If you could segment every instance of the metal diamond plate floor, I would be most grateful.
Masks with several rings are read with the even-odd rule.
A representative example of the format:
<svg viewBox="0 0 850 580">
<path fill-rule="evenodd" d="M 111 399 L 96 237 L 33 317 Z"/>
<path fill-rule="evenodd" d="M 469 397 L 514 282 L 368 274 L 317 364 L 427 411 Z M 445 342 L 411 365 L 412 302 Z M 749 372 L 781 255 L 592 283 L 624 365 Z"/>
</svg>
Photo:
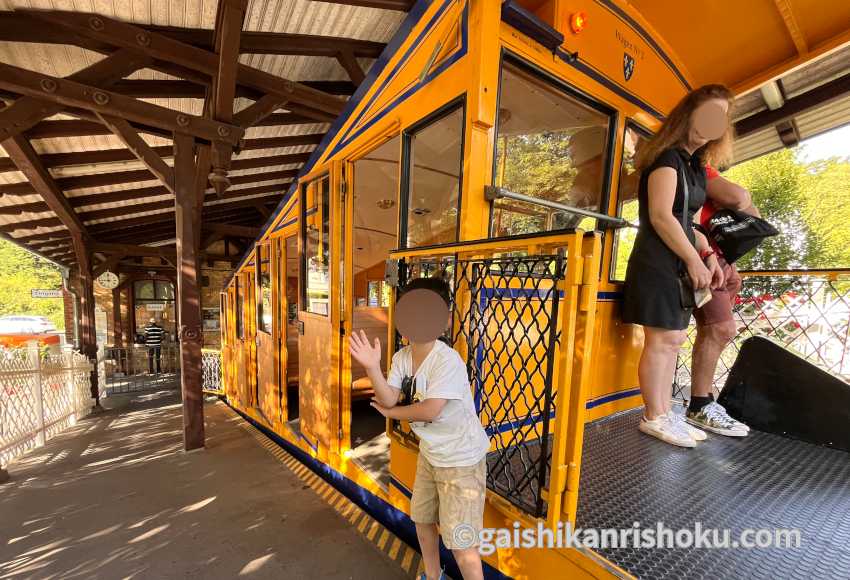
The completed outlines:
<svg viewBox="0 0 850 580">
<path fill-rule="evenodd" d="M 598 551 L 605 557 L 637 577 L 657 579 L 796 578 L 850 578 L 850 454 L 760 432 L 738 439 L 709 434 L 709 439 L 691 450 L 672 447 L 638 431 L 639 410 L 615 415 L 586 426 L 577 525 L 584 528 L 629 528 L 638 521 L 643 528 L 654 527 L 659 520 L 670 529 L 692 529 L 698 520 L 704 528 L 730 529 L 732 539 L 745 529 L 800 529 L 802 546 L 796 549 L 645 549 L 623 548 Z"/>
</svg>

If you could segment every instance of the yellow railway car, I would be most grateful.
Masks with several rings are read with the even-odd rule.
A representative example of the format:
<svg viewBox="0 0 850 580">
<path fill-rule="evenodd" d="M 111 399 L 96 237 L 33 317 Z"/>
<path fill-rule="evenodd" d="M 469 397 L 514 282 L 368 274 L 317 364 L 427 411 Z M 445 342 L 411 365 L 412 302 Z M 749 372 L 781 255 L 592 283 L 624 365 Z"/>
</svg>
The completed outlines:
<svg viewBox="0 0 850 580">
<path fill-rule="evenodd" d="M 485 526 L 494 527 L 583 524 L 579 493 L 586 426 L 640 406 L 636 366 L 643 340 L 641 329 L 619 322 L 618 302 L 632 229 L 622 227 L 638 203 L 630 156 L 695 82 L 690 65 L 704 78 L 706 62 L 684 63 L 637 8 L 624 0 L 525 1 L 469 0 L 419 1 L 277 210 L 251 256 L 243 261 L 222 295 L 224 393 L 228 403 L 406 538 L 414 538 L 408 514 L 416 461 L 416 442 L 406 425 L 387 422 L 369 407 L 371 384 L 349 358 L 347 338 L 361 328 L 385 346 L 385 365 L 398 345 L 392 322 L 396 287 L 413 277 L 440 273 L 453 283 L 453 316 L 448 338 L 467 362 L 476 404 L 491 441 Z M 488 575 L 531 578 L 630 577 L 639 571 L 589 549 L 497 549 L 485 558 Z M 736 80 L 741 91 L 847 41 L 847 25 L 798 60 L 783 60 L 767 41 L 763 60 L 744 57 L 716 80 Z M 684 7 L 665 17 L 651 1 L 640 3 L 656 19 L 686 18 Z M 769 8 L 758 2 L 748 15 L 752 21 Z M 841 2 L 827 2 L 845 17 L 850 16 Z M 726 26 L 744 27 L 731 16 Z"/>
</svg>

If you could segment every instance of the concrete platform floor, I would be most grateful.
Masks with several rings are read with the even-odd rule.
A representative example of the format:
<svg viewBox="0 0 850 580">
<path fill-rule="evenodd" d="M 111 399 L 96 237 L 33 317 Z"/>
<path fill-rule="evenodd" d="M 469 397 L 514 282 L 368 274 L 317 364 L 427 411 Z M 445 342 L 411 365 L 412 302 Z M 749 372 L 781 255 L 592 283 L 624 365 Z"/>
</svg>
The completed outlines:
<svg viewBox="0 0 850 580">
<path fill-rule="evenodd" d="M 12 481 L 0 487 L 0 578 L 187 578 L 400 579 L 408 576 L 282 464 L 274 460 L 240 424 L 241 420 L 219 402 L 206 404 L 207 449 L 189 454 L 182 452 L 181 409 L 175 391 L 161 391 L 111 397 L 103 402 L 108 412 L 87 419 L 9 465 Z"/>
</svg>

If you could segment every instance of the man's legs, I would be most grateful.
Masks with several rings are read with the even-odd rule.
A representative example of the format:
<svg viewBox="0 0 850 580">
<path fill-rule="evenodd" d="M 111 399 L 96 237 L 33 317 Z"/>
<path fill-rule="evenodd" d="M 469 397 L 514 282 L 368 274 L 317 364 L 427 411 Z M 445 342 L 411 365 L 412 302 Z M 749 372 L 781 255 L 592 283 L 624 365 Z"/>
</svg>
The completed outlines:
<svg viewBox="0 0 850 580">
<path fill-rule="evenodd" d="M 155 347 L 156 369 L 156 373 L 160 375 L 161 369 L 161 346 L 157 346 Z"/>
<path fill-rule="evenodd" d="M 736 324 L 732 319 L 724 321 L 697 325 L 697 334 L 693 350 L 691 376 L 691 397 L 709 397 L 713 392 L 714 376 L 719 359 L 724 349 L 736 335 L 737 331 Z"/>
<path fill-rule="evenodd" d="M 148 350 L 149 373 L 150 374 L 154 374 L 154 365 L 153 361 L 154 357 L 154 347 L 149 347 Z"/>
</svg>

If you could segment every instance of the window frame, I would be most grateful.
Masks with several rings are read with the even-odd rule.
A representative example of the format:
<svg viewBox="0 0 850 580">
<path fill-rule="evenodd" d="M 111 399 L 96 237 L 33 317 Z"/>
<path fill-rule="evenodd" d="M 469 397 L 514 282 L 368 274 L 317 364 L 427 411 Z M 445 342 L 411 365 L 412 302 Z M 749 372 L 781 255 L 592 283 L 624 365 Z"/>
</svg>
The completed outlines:
<svg viewBox="0 0 850 580">
<path fill-rule="evenodd" d="M 653 137 L 654 133 L 630 117 L 626 117 L 623 129 L 622 149 L 620 156 L 620 162 L 618 170 L 617 190 L 615 194 L 615 198 L 614 217 L 621 217 L 621 187 L 622 183 L 621 178 L 625 160 L 625 136 L 630 129 L 633 129 L 643 137 L 649 139 Z M 616 252 L 618 239 L 617 232 L 613 232 L 611 254 L 607 275 L 608 282 L 612 284 L 624 284 L 625 280 L 620 280 L 615 278 L 616 260 Z"/>
<path fill-rule="evenodd" d="M 262 319 L 264 313 L 263 300 L 263 284 L 262 286 L 263 273 L 262 248 L 266 247 L 267 257 L 268 256 L 266 270 L 268 275 L 270 292 L 272 292 L 271 267 L 272 258 L 271 257 L 271 246 L 267 241 L 256 245 L 255 252 L 256 274 L 255 282 L 256 290 L 256 306 L 255 310 L 257 331 L 267 335 L 271 335 L 273 330 L 273 321 L 269 326 L 268 331 L 264 329 L 264 325 Z"/>
<path fill-rule="evenodd" d="M 332 284 L 330 279 L 332 258 L 331 254 L 333 245 L 330 238 L 333 234 L 333 226 L 331 222 L 333 207 L 331 202 L 332 184 L 330 170 L 299 184 L 299 238 L 298 242 L 300 246 L 299 259 L 299 289 L 298 296 L 299 300 L 298 311 L 305 314 L 320 316 L 324 318 L 331 318 L 331 298 Z M 307 208 L 307 188 L 313 184 L 317 184 L 326 179 L 328 183 L 327 204 L 328 233 L 327 237 L 328 251 L 328 273 L 329 277 L 328 292 L 328 310 L 326 315 L 308 310 L 309 301 L 307 295 L 308 288 L 307 265 L 307 223 L 308 211 L 313 208 Z M 314 212 L 308 215 L 317 214 L 322 201 L 317 198 Z"/>
<path fill-rule="evenodd" d="M 460 109 L 461 113 L 461 126 L 460 159 L 458 177 L 457 219 L 455 226 L 455 238 L 454 243 L 460 240 L 460 225 L 462 221 L 461 211 L 463 196 L 464 175 L 463 170 L 465 158 L 467 107 L 465 92 L 407 127 L 401 133 L 401 170 L 399 186 L 399 236 L 398 243 L 400 249 L 412 249 L 408 244 L 408 220 L 409 198 L 411 190 L 411 172 L 410 167 L 413 137 L 417 133 L 447 117 Z M 416 249 L 428 247 L 439 247 L 439 245 L 415 246 Z"/>
<path fill-rule="evenodd" d="M 608 117 L 609 121 L 606 151 L 598 213 L 607 215 L 611 196 L 611 189 L 619 114 L 617 108 L 592 96 L 537 65 L 504 48 L 500 55 L 496 108 L 497 113 L 494 123 L 494 135 L 492 168 L 490 178 L 490 185 L 495 185 L 498 173 L 498 151 L 499 117 L 498 112 L 501 102 L 504 67 L 506 62 L 549 84 L 570 98 Z M 488 228 L 487 239 L 495 239 L 494 228 L 495 201 L 491 201 L 489 205 Z M 522 236 L 538 234 L 555 234 L 569 232 L 570 228 L 497 237 L 500 239 L 512 239 Z M 601 232 L 603 239 L 608 228 L 600 227 L 600 222 L 596 218 L 594 231 Z"/>
</svg>

